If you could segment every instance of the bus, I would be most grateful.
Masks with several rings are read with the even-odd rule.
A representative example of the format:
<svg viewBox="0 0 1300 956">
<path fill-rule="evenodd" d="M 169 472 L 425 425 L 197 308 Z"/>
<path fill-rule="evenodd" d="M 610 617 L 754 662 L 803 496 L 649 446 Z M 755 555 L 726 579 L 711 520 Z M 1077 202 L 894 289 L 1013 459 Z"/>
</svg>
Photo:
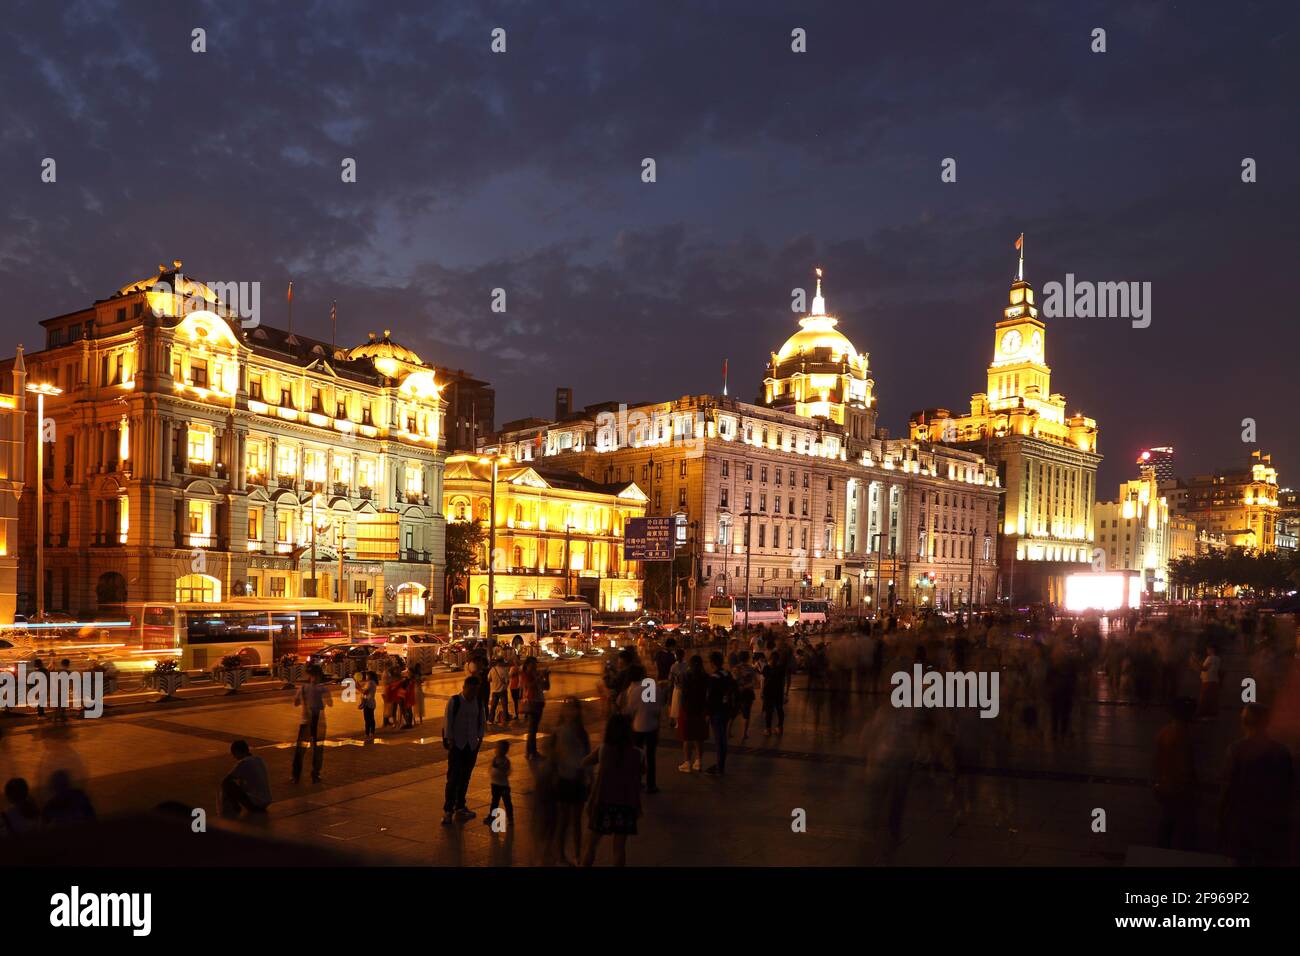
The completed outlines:
<svg viewBox="0 0 1300 956">
<path fill-rule="evenodd" d="M 715 595 L 710 600 L 708 615 L 708 626 L 713 627 L 719 626 L 729 629 L 739 626 L 744 626 L 746 622 L 746 600 L 745 596 Z M 754 625 L 785 623 L 787 619 L 785 610 L 780 599 L 776 597 L 749 596 L 748 623 Z"/>
<path fill-rule="evenodd" d="M 526 644 L 540 644 L 544 637 L 561 632 L 566 639 L 585 644 L 590 641 L 592 632 L 592 606 L 585 601 L 568 599 L 510 599 L 494 603 L 492 633 L 497 644 L 510 645 L 517 649 Z M 475 640 L 487 635 L 487 608 L 485 604 L 453 604 L 450 613 L 450 636 L 452 640 Z"/>
<path fill-rule="evenodd" d="M 825 623 L 828 619 L 829 602 L 824 600 L 799 599 L 786 605 L 786 620 L 789 625 Z"/>
<path fill-rule="evenodd" d="M 191 603 L 149 602 L 107 606 L 99 612 L 97 624 L 122 653 L 151 664 L 157 659 L 176 658 L 181 670 L 212 669 L 226 656 L 237 655 L 246 666 L 268 667 L 288 653 L 301 659 L 329 644 L 357 642 L 364 635 L 368 614 L 365 603 L 340 603 L 318 598 L 269 598 L 247 597 L 218 602 Z"/>
</svg>

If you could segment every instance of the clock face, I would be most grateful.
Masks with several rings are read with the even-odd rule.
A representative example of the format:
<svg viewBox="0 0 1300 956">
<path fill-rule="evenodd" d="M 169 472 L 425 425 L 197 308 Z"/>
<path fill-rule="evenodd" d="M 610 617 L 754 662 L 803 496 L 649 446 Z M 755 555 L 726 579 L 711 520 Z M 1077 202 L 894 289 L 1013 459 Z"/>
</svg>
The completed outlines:
<svg viewBox="0 0 1300 956">
<path fill-rule="evenodd" d="M 1017 329 L 1013 329 L 1004 334 L 1002 341 L 1002 349 L 1004 353 L 1011 354 L 1019 350 L 1021 345 L 1021 334 Z"/>
<path fill-rule="evenodd" d="M 1031 341 L 1032 350 L 1036 353 L 1042 352 L 1042 336 L 1040 332 L 1036 331 L 1033 334 Z"/>
</svg>

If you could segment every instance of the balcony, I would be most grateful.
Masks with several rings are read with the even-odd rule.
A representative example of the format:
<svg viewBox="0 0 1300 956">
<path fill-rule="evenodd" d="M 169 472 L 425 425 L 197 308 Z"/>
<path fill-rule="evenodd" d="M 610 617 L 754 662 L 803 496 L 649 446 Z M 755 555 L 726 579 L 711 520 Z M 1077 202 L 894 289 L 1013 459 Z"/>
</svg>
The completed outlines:
<svg viewBox="0 0 1300 956">
<path fill-rule="evenodd" d="M 185 549 L 225 550 L 225 541 L 216 535 L 181 532 L 176 532 L 175 537 L 175 547 Z"/>
<path fill-rule="evenodd" d="M 373 488 L 363 485 L 358 488 L 358 497 L 363 500 L 373 500 Z"/>
<path fill-rule="evenodd" d="M 45 537 L 45 545 L 48 547 L 67 547 L 69 540 L 69 534 L 67 531 L 58 533 L 47 533 Z"/>
<path fill-rule="evenodd" d="M 263 473 L 257 470 L 250 470 L 246 477 L 247 484 L 266 487 L 267 483 L 267 476 Z"/>
<path fill-rule="evenodd" d="M 405 501 L 409 504 L 418 504 L 429 505 L 429 496 L 426 494 L 408 491 L 405 495 Z"/>
<path fill-rule="evenodd" d="M 295 486 L 295 476 L 282 474 L 277 476 L 277 485 L 279 489 L 293 489 Z"/>
<path fill-rule="evenodd" d="M 349 492 L 348 485 L 344 482 L 337 481 L 333 483 L 332 490 L 333 495 L 337 497 L 347 497 Z"/>
<path fill-rule="evenodd" d="M 431 555 L 428 551 L 416 549 L 406 549 L 398 552 L 398 560 L 404 561 L 410 563 L 429 563 L 431 560 Z"/>
<path fill-rule="evenodd" d="M 95 532 L 92 537 L 92 547 L 102 548 L 103 547 L 120 547 L 122 544 L 120 532 Z"/>
<path fill-rule="evenodd" d="M 316 494 L 323 494 L 326 489 L 326 482 L 319 480 L 308 480 L 304 482 L 304 488 L 307 493 Z"/>
</svg>

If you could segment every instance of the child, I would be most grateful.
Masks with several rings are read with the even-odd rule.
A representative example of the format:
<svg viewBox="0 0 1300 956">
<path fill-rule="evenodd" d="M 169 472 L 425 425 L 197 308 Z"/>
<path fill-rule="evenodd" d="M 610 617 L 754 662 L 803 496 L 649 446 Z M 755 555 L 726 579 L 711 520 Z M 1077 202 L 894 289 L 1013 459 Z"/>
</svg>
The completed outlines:
<svg viewBox="0 0 1300 956">
<path fill-rule="evenodd" d="M 367 671 L 364 676 L 365 680 L 362 690 L 362 696 L 359 706 L 363 713 L 364 725 L 364 736 L 372 739 L 375 735 L 375 719 L 376 699 L 378 688 L 378 680 L 375 671 Z"/>
<path fill-rule="evenodd" d="M 494 822 L 496 810 L 499 804 L 504 806 L 508 825 L 513 825 L 513 808 L 509 780 L 511 765 L 508 756 L 509 740 L 499 740 L 496 745 L 495 753 L 490 766 L 491 804 L 489 812 L 482 821 L 486 825 L 490 825 Z"/>
</svg>

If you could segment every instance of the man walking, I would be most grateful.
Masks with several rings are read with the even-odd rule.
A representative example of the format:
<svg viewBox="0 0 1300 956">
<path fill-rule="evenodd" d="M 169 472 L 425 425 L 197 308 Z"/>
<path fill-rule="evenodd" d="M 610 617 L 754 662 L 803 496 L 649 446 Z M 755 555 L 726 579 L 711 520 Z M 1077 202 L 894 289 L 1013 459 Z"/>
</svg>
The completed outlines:
<svg viewBox="0 0 1300 956">
<path fill-rule="evenodd" d="M 309 669 L 308 683 L 297 688 L 293 701 L 294 705 L 301 708 L 301 716 L 292 765 L 292 783 L 298 783 L 302 772 L 304 744 L 309 737 L 311 743 L 312 763 L 312 783 L 320 783 L 324 752 L 321 745 L 326 733 L 324 708 L 332 706 L 332 698 L 323 680 L 323 672 L 319 665 L 312 665 Z"/>
<path fill-rule="evenodd" d="M 476 676 L 469 676 L 463 683 L 462 691 L 448 700 L 444 715 L 443 743 L 448 753 L 448 762 L 442 825 L 451 825 L 454 817 L 464 821 L 476 815 L 466 807 L 467 790 L 486 729 L 485 713 L 480 704 L 480 682 Z"/>
<path fill-rule="evenodd" d="M 736 681 L 724 667 L 723 652 L 713 651 L 709 657 L 709 673 L 707 685 L 706 708 L 715 743 L 715 764 L 707 769 L 706 773 L 720 775 L 725 774 L 730 722 L 735 710 L 737 693 Z"/>
</svg>

